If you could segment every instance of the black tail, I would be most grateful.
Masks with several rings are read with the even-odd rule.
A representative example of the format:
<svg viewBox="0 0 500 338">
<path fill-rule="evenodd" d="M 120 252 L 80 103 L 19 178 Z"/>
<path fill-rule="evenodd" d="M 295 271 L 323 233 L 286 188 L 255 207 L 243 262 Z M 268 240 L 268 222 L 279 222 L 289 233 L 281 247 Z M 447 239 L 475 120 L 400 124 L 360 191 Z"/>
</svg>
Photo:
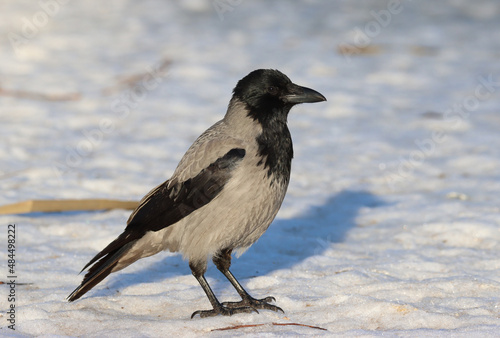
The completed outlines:
<svg viewBox="0 0 500 338">
<path fill-rule="evenodd" d="M 133 241 L 111 251 L 106 252 L 111 245 L 106 248 L 97 255 L 84 267 L 82 271 L 86 269 L 89 265 L 93 264 L 85 276 L 82 282 L 66 299 L 71 302 L 78 299 L 109 275 L 117 264 L 120 258 L 128 251 L 135 241 Z"/>
</svg>

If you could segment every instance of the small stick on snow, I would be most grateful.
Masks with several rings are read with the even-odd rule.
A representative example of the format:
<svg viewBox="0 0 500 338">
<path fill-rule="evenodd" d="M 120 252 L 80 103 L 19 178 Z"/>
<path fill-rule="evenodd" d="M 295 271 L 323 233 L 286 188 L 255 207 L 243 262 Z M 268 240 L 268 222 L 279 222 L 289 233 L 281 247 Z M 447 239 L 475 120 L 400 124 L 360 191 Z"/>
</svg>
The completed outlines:
<svg viewBox="0 0 500 338">
<path fill-rule="evenodd" d="M 268 324 L 247 324 L 245 325 L 239 325 L 221 328 L 214 329 L 211 331 L 237 330 L 236 329 L 252 327 L 258 327 L 263 326 Z M 327 329 L 321 327 L 304 324 L 298 323 L 279 323 L 273 322 L 272 325 L 275 326 L 300 326 L 305 327 L 322 330 L 327 331 Z"/>
</svg>

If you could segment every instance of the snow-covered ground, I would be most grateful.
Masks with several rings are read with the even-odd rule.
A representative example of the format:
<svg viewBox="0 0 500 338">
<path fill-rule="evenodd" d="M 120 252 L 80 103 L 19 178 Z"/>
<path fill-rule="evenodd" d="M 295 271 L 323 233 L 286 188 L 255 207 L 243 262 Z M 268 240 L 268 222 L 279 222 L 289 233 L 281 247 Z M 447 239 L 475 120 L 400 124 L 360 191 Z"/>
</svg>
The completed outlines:
<svg viewBox="0 0 500 338">
<path fill-rule="evenodd" d="M 166 253 L 147 258 L 108 278 L 77 302 L 69 303 L 64 299 L 81 282 L 80 268 L 122 231 L 130 211 L 76 212 L 0 216 L 2 257 L 0 281 L 7 282 L 7 225 L 16 223 L 16 331 L 7 328 L 9 284 L 0 285 L 0 336 L 214 336 L 252 335 L 453 336 L 499 336 L 500 326 L 500 1 L 269 1 L 189 0 L 178 4 L 166 1 L 0 1 L 0 159 L 0 205 L 30 199 L 87 198 L 140 199 L 149 189 L 168 178 L 185 150 L 203 130 L 222 117 L 236 81 L 255 68 L 278 68 L 297 83 L 318 90 L 329 99 L 326 103 L 295 107 L 288 120 L 296 148 L 291 184 L 280 214 L 265 235 L 240 258 L 233 261 L 233 272 L 255 297 L 273 295 L 286 314 L 270 312 L 190 320 L 191 312 L 211 306 L 181 256 Z M 222 301 L 239 298 L 224 277 L 211 265 L 206 276 Z M 265 325 L 221 331 L 212 330 L 255 323 Z M 296 323 L 321 327 L 327 330 L 295 325 L 271 325 Z"/>
</svg>

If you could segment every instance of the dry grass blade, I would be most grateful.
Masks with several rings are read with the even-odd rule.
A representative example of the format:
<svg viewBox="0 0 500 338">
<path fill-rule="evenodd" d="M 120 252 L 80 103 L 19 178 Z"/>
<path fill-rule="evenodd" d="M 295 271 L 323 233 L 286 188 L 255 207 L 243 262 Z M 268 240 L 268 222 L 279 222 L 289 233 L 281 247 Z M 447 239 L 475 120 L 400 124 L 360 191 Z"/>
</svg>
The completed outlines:
<svg viewBox="0 0 500 338">
<path fill-rule="evenodd" d="M 81 93 L 43 93 L 33 92 L 21 90 L 12 90 L 0 88 L 0 96 L 7 96 L 19 98 L 36 100 L 51 101 L 76 101 L 81 99 Z"/>
<path fill-rule="evenodd" d="M 101 93 L 106 96 L 127 88 L 131 88 L 138 84 L 142 81 L 148 76 L 149 72 L 144 72 L 121 77 L 116 84 L 102 89 Z M 171 60 L 162 60 L 158 67 L 157 66 L 156 72 L 163 74 L 167 68 L 171 64 Z"/>
</svg>

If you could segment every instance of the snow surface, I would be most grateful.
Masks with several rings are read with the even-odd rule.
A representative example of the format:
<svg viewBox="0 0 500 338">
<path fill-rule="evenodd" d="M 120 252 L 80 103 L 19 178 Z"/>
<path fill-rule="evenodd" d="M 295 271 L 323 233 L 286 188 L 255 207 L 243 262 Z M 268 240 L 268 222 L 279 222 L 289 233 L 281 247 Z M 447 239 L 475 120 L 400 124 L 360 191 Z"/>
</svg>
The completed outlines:
<svg viewBox="0 0 500 338">
<path fill-rule="evenodd" d="M 211 306 L 180 255 L 166 253 L 147 258 L 109 277 L 80 300 L 69 304 L 64 298 L 81 282 L 80 268 L 122 231 L 130 211 L 78 212 L 0 216 L 0 225 L 17 224 L 17 279 L 16 300 L 16 331 L 7 328 L 7 285 L 0 285 L 1 323 L 0 335 L 21 336 L 155 337 L 160 336 L 272 336 L 293 335 L 491 337 L 500 335 L 500 136 L 500 3 L 496 1 L 265 1 L 193 0 L 176 3 L 164 1 L 92 1 L 76 2 L 46 0 L 38 1 L 2 1 L 0 13 L 1 46 L 0 163 L 0 205 L 31 199 L 74 198 L 109 198 L 138 200 L 154 186 L 168 178 L 187 147 L 206 128 L 222 117 L 236 81 L 255 68 L 278 68 L 297 83 L 318 90 L 329 99 L 324 103 L 295 107 L 288 120 L 296 146 L 292 178 L 287 197 L 275 221 L 263 237 L 240 258 L 233 261 L 233 272 L 255 297 L 274 296 L 286 314 L 269 312 L 190 320 L 191 312 Z M 212 265 L 206 276 L 221 300 L 237 300 L 237 293 Z M 22 92 L 55 95 L 79 94 L 79 100 L 62 101 L 20 97 Z M 7 238 L 4 229 L 0 246 L 3 259 L 0 280 L 6 282 Z M 276 326 L 271 323 L 297 323 L 322 327 L 328 331 L 302 326 Z M 222 331 L 213 329 L 250 324 L 266 325 Z"/>
</svg>

